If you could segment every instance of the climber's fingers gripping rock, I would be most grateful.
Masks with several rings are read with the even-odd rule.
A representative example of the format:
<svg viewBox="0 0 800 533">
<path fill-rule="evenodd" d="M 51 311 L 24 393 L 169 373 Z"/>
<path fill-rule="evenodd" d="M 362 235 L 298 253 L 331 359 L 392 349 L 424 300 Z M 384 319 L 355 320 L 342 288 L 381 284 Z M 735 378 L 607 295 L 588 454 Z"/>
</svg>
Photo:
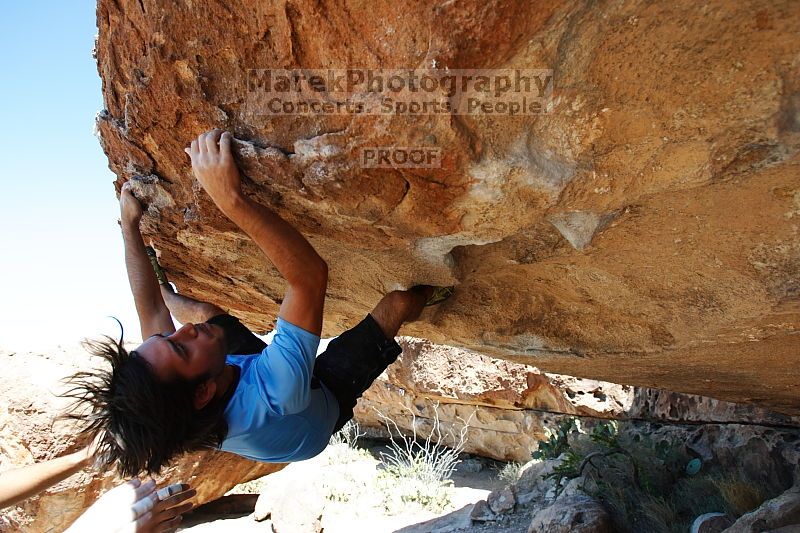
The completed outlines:
<svg viewBox="0 0 800 533">
<path fill-rule="evenodd" d="M 231 151 L 232 137 L 230 133 L 215 128 L 198 136 L 185 151 L 190 156 L 194 175 L 212 199 L 223 211 L 241 196 L 241 179 Z"/>
</svg>

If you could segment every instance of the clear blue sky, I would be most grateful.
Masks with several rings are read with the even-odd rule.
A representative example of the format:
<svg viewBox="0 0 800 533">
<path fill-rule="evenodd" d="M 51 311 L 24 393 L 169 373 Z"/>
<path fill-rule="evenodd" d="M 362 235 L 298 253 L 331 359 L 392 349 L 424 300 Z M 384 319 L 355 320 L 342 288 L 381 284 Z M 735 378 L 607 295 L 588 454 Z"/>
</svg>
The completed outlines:
<svg viewBox="0 0 800 533">
<path fill-rule="evenodd" d="M 3 166 L 0 177 L 0 347 L 22 349 L 74 343 L 86 336 L 117 332 L 109 314 L 121 318 L 131 339 L 140 337 L 127 284 L 117 221 L 118 208 L 107 161 L 93 132 L 94 116 L 103 107 L 100 80 L 91 54 L 96 33 L 94 1 L 89 0 L 51 1 L 4 3 L 0 22 L 1 65 L 0 97 L 3 125 L 0 129 L 0 154 Z"/>
</svg>

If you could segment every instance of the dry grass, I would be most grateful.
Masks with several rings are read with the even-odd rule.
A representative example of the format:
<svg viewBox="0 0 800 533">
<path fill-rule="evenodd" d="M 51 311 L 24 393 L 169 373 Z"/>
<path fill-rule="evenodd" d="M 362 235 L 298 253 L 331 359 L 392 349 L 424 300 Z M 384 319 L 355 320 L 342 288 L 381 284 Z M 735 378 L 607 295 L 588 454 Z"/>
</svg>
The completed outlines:
<svg viewBox="0 0 800 533">
<path fill-rule="evenodd" d="M 768 496 L 764 489 L 751 483 L 729 476 L 713 478 L 712 482 L 728 504 L 729 504 L 737 516 L 749 512 L 757 507 L 766 500 Z"/>
</svg>

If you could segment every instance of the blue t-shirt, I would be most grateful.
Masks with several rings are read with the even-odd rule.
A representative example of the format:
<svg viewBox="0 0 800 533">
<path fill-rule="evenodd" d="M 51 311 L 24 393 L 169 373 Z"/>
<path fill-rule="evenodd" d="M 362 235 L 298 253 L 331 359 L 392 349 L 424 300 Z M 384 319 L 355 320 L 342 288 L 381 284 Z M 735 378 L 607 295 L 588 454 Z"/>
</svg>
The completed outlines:
<svg viewBox="0 0 800 533">
<path fill-rule="evenodd" d="M 308 459 L 320 453 L 327 445 L 339 414 L 339 406 L 333 394 L 321 382 L 319 388 L 311 388 L 312 373 L 320 337 L 278 318 L 272 342 L 259 354 L 243 356 L 229 355 L 226 361 L 241 368 L 239 382 L 224 412 L 228 427 L 228 433 L 221 446 L 222 450 L 263 462 L 287 462 Z"/>
</svg>

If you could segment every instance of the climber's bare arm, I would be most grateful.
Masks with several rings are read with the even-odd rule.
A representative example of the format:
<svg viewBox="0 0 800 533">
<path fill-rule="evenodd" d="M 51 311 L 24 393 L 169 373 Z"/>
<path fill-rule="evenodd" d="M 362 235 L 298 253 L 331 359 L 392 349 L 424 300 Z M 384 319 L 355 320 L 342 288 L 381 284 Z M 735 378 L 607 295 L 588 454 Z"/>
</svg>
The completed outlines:
<svg viewBox="0 0 800 533">
<path fill-rule="evenodd" d="M 139 227 L 143 212 L 141 205 L 131 191 L 129 181 L 122 185 L 120 197 L 120 204 L 121 216 L 120 221 L 124 242 L 126 268 L 131 289 L 140 323 L 142 338 L 145 339 L 157 333 L 171 333 L 175 331 L 175 327 L 167 307 L 162 297 L 159 285 L 149 259 L 145 251 L 145 245 Z"/>
<path fill-rule="evenodd" d="M 327 265 L 310 244 L 298 231 L 271 210 L 249 199 L 242 193 L 240 175 L 233 158 L 231 150 L 232 137 L 230 133 L 214 130 L 198 136 L 185 151 L 190 155 L 195 176 L 221 211 L 251 237 L 287 281 L 288 285 L 279 314 L 281 318 L 314 334 L 321 334 L 323 310 L 328 274 Z"/>
</svg>

